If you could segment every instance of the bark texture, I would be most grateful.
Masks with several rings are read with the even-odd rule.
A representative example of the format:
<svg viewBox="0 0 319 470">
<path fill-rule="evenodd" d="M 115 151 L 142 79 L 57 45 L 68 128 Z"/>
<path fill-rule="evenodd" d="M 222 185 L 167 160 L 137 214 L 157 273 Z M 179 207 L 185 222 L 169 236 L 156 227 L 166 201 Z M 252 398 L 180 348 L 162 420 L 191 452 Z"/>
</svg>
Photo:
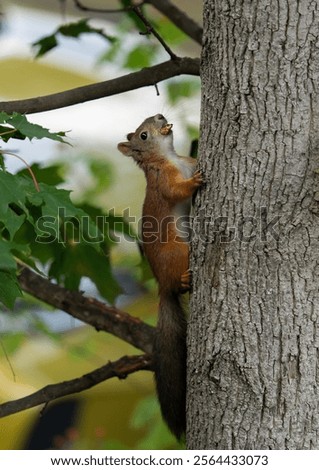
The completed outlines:
<svg viewBox="0 0 319 470">
<path fill-rule="evenodd" d="M 200 166 L 207 184 L 196 197 L 193 245 L 193 291 L 188 337 L 188 447 L 192 449 L 319 449 L 319 175 L 315 172 L 319 167 L 319 2 L 309 0 L 205 0 L 204 5 L 204 30 L 201 72 L 203 81 L 200 156 Z"/>
</svg>

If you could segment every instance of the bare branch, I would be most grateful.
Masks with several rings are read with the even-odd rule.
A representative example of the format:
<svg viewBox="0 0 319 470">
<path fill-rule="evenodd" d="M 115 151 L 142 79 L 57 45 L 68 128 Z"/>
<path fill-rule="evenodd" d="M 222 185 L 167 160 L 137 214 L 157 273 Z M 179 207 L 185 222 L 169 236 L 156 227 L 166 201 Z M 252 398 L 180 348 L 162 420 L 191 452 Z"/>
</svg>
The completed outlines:
<svg viewBox="0 0 319 470">
<path fill-rule="evenodd" d="M 84 5 L 78 0 L 74 0 L 75 5 L 81 10 L 84 11 L 96 13 L 106 13 L 108 14 L 126 12 L 130 11 L 147 3 L 150 4 L 168 18 L 187 35 L 201 45 L 203 31 L 201 27 L 183 11 L 178 8 L 168 0 L 145 0 L 130 6 L 116 9 L 107 9 L 88 7 Z"/>
<path fill-rule="evenodd" d="M 158 40 L 165 50 L 168 53 L 172 60 L 176 60 L 178 58 L 174 52 L 173 54 L 173 52 L 163 39 L 153 27 L 146 17 L 145 17 L 140 8 L 134 6 L 133 10 L 135 13 L 141 20 L 145 25 L 147 29 L 146 33 L 144 34 L 153 34 L 156 39 Z M 145 33 L 140 33 L 143 34 Z"/>
<path fill-rule="evenodd" d="M 155 8 L 168 18 L 179 28 L 186 34 L 194 40 L 201 45 L 202 41 L 203 29 L 192 19 L 184 12 L 178 8 L 168 0 L 145 0 L 145 3 L 151 4 Z"/>
<path fill-rule="evenodd" d="M 128 375 L 140 370 L 152 370 L 152 363 L 150 355 L 142 355 L 138 356 L 123 357 L 115 362 L 111 362 L 79 378 L 74 379 L 55 384 L 48 385 L 36 392 L 32 394 L 22 398 L 4 403 L 0 405 L 0 417 L 4 417 L 45 403 L 46 404 L 55 399 L 86 390 L 108 379 L 115 377 L 122 379 L 126 378 Z"/>
<path fill-rule="evenodd" d="M 72 316 L 100 330 L 108 332 L 136 347 L 148 353 L 152 353 L 152 348 L 155 329 L 138 319 L 112 306 L 107 305 L 90 297 L 86 297 L 79 292 L 75 291 L 71 291 L 60 286 L 52 283 L 45 278 L 35 273 L 28 268 L 24 267 L 18 277 L 22 289 L 37 298 L 47 303 L 68 313 Z"/>
<path fill-rule="evenodd" d="M 132 9 L 136 6 L 140 6 L 144 4 L 146 2 L 142 1 L 138 3 L 138 4 L 120 8 L 116 9 L 108 9 L 89 7 L 83 5 L 83 3 L 78 0 L 74 0 L 74 3 L 76 7 L 80 10 L 95 13 L 104 13 L 108 14 L 125 12 L 132 11 Z"/>
<path fill-rule="evenodd" d="M 194 59 L 185 57 L 165 62 L 118 78 L 57 93 L 45 96 L 28 99 L 5 102 L 0 102 L 0 110 L 9 113 L 17 112 L 21 113 L 30 114 L 57 109 L 125 92 L 147 86 L 153 86 L 162 81 L 172 77 L 184 74 L 199 76 L 199 59 Z"/>
</svg>

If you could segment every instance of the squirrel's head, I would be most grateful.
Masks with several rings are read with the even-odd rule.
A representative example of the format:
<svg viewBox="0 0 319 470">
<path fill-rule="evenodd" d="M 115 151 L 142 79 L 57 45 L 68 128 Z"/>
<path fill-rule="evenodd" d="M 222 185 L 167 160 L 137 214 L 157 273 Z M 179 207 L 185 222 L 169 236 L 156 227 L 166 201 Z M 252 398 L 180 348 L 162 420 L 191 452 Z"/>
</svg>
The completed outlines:
<svg viewBox="0 0 319 470">
<path fill-rule="evenodd" d="M 148 118 L 137 128 L 135 132 L 129 133 L 127 136 L 128 141 L 119 143 L 118 148 L 119 151 L 126 156 L 129 156 L 139 163 L 141 163 L 149 157 L 154 157 L 155 155 L 165 157 L 174 152 L 173 145 L 173 136 L 172 129 L 173 125 L 168 123 L 164 116 L 161 113 Z"/>
</svg>

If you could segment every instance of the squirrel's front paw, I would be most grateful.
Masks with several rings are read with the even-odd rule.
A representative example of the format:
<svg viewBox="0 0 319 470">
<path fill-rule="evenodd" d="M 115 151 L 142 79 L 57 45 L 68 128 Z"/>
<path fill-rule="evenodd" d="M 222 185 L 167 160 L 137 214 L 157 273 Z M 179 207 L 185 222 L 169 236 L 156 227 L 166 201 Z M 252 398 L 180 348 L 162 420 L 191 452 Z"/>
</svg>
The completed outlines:
<svg viewBox="0 0 319 470">
<path fill-rule="evenodd" d="M 190 290 L 191 288 L 191 282 L 192 278 L 191 277 L 191 273 L 190 269 L 189 269 L 185 271 L 181 276 L 180 292 L 183 293 L 184 293 Z"/>
<path fill-rule="evenodd" d="M 194 185 L 196 188 L 201 186 L 203 184 L 203 180 L 201 172 L 198 169 L 194 174 L 192 178 Z"/>
</svg>

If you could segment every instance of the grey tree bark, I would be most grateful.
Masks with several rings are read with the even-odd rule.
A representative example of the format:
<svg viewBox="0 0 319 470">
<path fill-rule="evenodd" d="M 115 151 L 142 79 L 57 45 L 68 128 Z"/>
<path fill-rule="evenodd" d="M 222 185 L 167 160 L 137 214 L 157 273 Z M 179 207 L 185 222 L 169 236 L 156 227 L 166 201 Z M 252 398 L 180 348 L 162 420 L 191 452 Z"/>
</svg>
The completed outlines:
<svg viewBox="0 0 319 470">
<path fill-rule="evenodd" d="M 187 440 L 189 449 L 319 449 L 319 174 L 315 172 L 319 167 L 319 0 L 204 0 L 204 33 L 201 71 L 203 87 L 201 124 L 200 165 L 207 184 L 196 197 L 192 252 L 193 290 L 188 336 L 188 425 Z"/>
</svg>

